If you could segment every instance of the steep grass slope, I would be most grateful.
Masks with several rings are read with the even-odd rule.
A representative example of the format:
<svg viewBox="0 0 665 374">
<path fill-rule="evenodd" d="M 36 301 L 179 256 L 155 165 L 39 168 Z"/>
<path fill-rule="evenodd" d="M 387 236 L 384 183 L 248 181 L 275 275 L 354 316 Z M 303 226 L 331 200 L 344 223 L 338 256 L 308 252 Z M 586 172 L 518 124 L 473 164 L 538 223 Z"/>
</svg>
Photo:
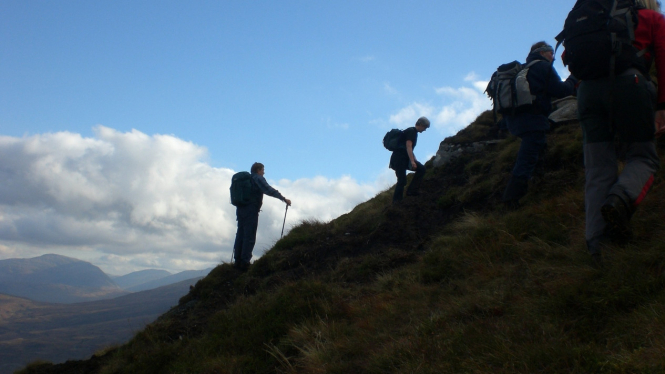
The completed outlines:
<svg viewBox="0 0 665 374">
<path fill-rule="evenodd" d="M 575 123 L 555 128 L 548 137 L 549 152 L 520 209 L 508 211 L 498 202 L 517 152 L 520 140 L 510 137 L 480 153 L 465 155 L 442 167 L 428 169 L 421 197 L 407 197 L 401 205 L 391 206 L 391 191 L 386 191 L 331 222 L 305 221 L 278 242 L 243 275 L 227 264 L 219 265 L 170 311 L 124 345 L 87 360 L 56 365 L 33 364 L 21 373 L 457 373 L 464 372 L 487 373 L 665 373 L 665 251 L 663 215 L 665 196 L 661 175 L 633 221 L 635 240 L 624 247 L 609 245 L 605 250 L 606 267 L 602 270 L 593 268 L 584 244 L 583 172 L 580 128 Z M 488 139 L 492 114 L 486 113 L 446 143 L 461 143 Z"/>
</svg>

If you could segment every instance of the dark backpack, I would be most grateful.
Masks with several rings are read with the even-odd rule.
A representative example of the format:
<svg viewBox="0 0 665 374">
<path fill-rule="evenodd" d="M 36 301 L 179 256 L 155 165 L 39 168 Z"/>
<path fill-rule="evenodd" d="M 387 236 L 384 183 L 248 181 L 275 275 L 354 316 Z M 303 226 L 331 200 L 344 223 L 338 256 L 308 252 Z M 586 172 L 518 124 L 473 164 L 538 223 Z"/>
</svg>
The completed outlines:
<svg viewBox="0 0 665 374">
<path fill-rule="evenodd" d="M 494 111 L 503 114 L 509 114 L 513 115 L 520 111 L 531 107 L 535 99 L 531 92 L 529 83 L 527 79 L 527 75 L 530 67 L 542 60 L 535 60 L 525 65 L 515 61 L 501 65 L 492 76 L 485 92 L 492 99 Z"/>
<path fill-rule="evenodd" d="M 393 129 L 386 133 L 383 139 L 383 144 L 385 148 L 389 151 L 395 151 L 399 149 L 405 148 L 405 142 L 402 130 L 397 129 Z"/>
<path fill-rule="evenodd" d="M 252 199 L 254 181 L 253 183 L 251 175 L 249 172 L 239 172 L 233 175 L 230 190 L 231 200 L 231 204 L 237 207 L 245 206 L 251 203 Z"/>
<path fill-rule="evenodd" d="M 639 52 L 632 44 L 635 39 L 634 32 L 638 21 L 636 0 L 578 0 L 566 19 L 563 30 L 556 38 L 558 47 L 562 42 L 565 48 L 565 60 L 572 74 L 578 79 L 589 80 L 604 77 L 613 76 L 631 67 L 638 67 L 642 65 Z"/>
</svg>

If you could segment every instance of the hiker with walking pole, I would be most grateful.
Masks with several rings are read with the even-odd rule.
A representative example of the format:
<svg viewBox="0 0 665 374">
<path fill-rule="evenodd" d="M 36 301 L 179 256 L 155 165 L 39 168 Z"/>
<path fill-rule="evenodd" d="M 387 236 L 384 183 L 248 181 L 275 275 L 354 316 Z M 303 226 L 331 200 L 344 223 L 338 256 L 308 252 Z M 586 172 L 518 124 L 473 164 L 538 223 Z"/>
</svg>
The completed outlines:
<svg viewBox="0 0 665 374">
<path fill-rule="evenodd" d="M 264 165 L 260 163 L 254 163 L 251 168 L 251 173 L 243 172 L 236 173 L 232 178 L 231 191 L 231 203 L 236 206 L 236 213 L 238 225 L 234 246 L 234 267 L 242 271 L 246 271 L 249 267 L 253 249 L 256 241 L 256 236 L 258 225 L 258 218 L 263 199 L 263 194 L 276 198 L 285 202 L 288 208 L 291 204 L 291 200 L 287 199 L 283 196 L 275 189 L 269 185 L 264 177 L 265 171 Z"/>
</svg>

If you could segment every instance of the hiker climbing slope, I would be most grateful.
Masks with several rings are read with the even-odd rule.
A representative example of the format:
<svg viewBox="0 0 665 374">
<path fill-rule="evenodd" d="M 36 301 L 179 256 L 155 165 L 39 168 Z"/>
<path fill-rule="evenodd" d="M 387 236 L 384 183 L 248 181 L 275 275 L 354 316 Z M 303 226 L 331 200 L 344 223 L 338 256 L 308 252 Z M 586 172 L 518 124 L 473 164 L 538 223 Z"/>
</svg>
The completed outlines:
<svg viewBox="0 0 665 374">
<path fill-rule="evenodd" d="M 509 205 L 516 206 L 521 198 L 526 194 L 528 187 L 528 182 L 546 145 L 546 132 L 550 127 L 548 117 L 552 110 L 552 97 L 561 98 L 574 94 L 577 79 L 571 75 L 566 81 L 562 82 L 560 77 L 552 65 L 554 59 L 553 48 L 545 42 L 541 41 L 532 45 L 526 63 L 528 70 L 525 77 L 528 84 L 528 90 L 532 98 L 527 105 L 514 108 L 507 108 L 503 113 L 506 124 L 511 134 L 521 138 L 521 143 L 516 162 L 503 195 L 503 201 Z"/>
<path fill-rule="evenodd" d="M 406 174 L 406 170 L 415 171 L 415 175 L 407 191 L 407 196 L 414 196 L 418 194 L 421 182 L 426 170 L 425 166 L 418 161 L 414 155 L 413 150 L 417 143 L 418 134 L 427 130 L 430 126 L 430 121 L 425 117 L 420 117 L 417 121 L 414 127 L 407 128 L 401 132 L 401 136 L 397 140 L 398 145 L 391 155 L 389 167 L 394 170 L 397 178 L 397 182 L 393 197 L 393 202 L 398 202 L 403 199 L 404 189 L 407 183 Z M 386 140 L 384 137 L 384 145 Z"/>
<path fill-rule="evenodd" d="M 622 243 L 631 237 L 628 222 L 636 208 L 643 200 L 650 188 L 660 164 L 654 141 L 656 131 L 665 132 L 665 85 L 659 85 L 657 95 L 649 79 L 649 67 L 654 60 L 659 78 L 665 76 L 665 21 L 656 0 L 631 1 L 627 0 L 579 0 L 569 15 L 562 32 L 557 38 L 566 48 L 564 62 L 574 74 L 582 80 L 578 90 L 578 112 L 584 135 L 586 238 L 587 246 L 596 264 L 602 265 L 600 250 L 601 243 L 607 239 Z M 622 173 L 618 174 L 618 158 L 615 141 L 625 150 L 625 161 Z M 599 7 L 605 10 L 600 14 Z"/>
<path fill-rule="evenodd" d="M 283 196 L 275 189 L 268 184 L 264 177 L 265 171 L 264 165 L 260 163 L 254 163 L 251 168 L 251 174 L 245 172 L 241 172 L 234 175 L 231 187 L 231 199 L 233 204 L 236 205 L 236 213 L 238 225 L 234 246 L 235 267 L 241 270 L 246 270 L 249 266 L 254 246 L 255 245 L 259 214 L 263 199 L 263 195 L 265 194 L 283 201 L 290 207 L 291 201 Z"/>
</svg>

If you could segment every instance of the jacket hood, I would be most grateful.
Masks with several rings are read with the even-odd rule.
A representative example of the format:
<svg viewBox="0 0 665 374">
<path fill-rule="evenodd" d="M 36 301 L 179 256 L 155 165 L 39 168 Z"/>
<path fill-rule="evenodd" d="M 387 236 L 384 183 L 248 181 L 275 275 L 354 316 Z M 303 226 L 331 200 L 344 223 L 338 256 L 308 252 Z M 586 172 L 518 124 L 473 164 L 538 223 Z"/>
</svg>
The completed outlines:
<svg viewBox="0 0 665 374">
<path fill-rule="evenodd" d="M 538 52 L 532 52 L 527 56 L 526 63 L 537 60 L 541 60 L 543 61 L 550 62 Z"/>
</svg>

